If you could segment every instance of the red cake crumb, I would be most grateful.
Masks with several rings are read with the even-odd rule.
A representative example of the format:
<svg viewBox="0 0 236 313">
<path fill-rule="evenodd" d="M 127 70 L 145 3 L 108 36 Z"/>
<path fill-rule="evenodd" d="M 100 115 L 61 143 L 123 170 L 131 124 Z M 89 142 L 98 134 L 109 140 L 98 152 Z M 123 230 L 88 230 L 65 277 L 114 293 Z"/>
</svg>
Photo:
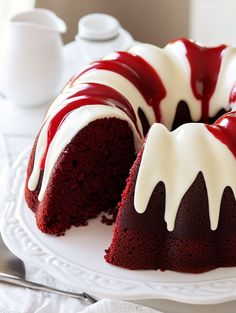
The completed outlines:
<svg viewBox="0 0 236 313">
<path fill-rule="evenodd" d="M 115 220 L 115 210 L 111 211 L 119 202 L 121 193 L 125 186 L 125 181 L 135 157 L 133 134 L 127 122 L 114 118 L 97 120 L 91 123 L 77 134 L 64 150 L 61 154 L 52 172 L 44 198 L 41 203 L 37 199 L 41 182 L 34 192 L 29 191 L 27 185 L 32 170 L 35 151 L 35 145 L 32 151 L 28 168 L 25 195 L 28 206 L 35 212 L 37 225 L 41 231 L 51 234 L 61 235 L 73 225 L 78 226 L 86 226 L 88 219 L 97 217 L 101 212 L 112 212 L 111 220 Z M 103 219 L 107 223 L 112 223 L 105 218 Z"/>
<path fill-rule="evenodd" d="M 110 225 L 114 224 L 117 216 L 118 210 L 118 209 L 119 208 L 115 207 L 110 209 L 106 212 L 106 216 L 104 213 L 101 217 L 101 221 L 103 224 Z"/>
</svg>

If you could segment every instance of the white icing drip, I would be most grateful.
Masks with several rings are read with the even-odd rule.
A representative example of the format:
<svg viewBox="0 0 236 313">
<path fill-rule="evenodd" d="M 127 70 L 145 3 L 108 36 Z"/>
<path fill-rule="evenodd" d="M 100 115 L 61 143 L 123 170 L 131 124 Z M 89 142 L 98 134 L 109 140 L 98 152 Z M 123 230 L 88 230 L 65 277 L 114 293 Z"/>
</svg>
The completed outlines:
<svg viewBox="0 0 236 313">
<path fill-rule="evenodd" d="M 153 45 L 145 44 L 132 48 L 129 52 L 140 56 L 148 62 L 157 72 L 162 81 L 167 92 L 166 97 L 160 102 L 161 122 L 169 129 L 171 129 L 179 101 L 183 100 L 188 103 L 190 114 L 193 121 L 197 121 L 200 120 L 201 114 L 201 102 L 195 98 L 191 87 L 190 80 L 191 71 L 189 63 L 185 53 L 186 49 L 183 43 L 179 41 L 168 45 L 163 50 Z"/>
<path fill-rule="evenodd" d="M 143 97 L 137 88 L 128 80 L 119 74 L 111 71 L 103 70 L 92 71 L 86 72 L 78 78 L 75 84 L 86 83 L 100 83 L 115 89 L 127 99 L 132 106 L 137 118 L 137 123 L 140 131 L 142 128 L 138 115 L 138 109 L 141 108 L 145 113 L 150 125 L 155 122 L 155 114 L 152 107 L 148 105 Z"/>
<path fill-rule="evenodd" d="M 57 97 L 52 104 L 47 113 L 44 119 L 44 124 L 38 137 L 37 142 L 35 153 L 33 170 L 29 178 L 28 185 L 29 190 L 33 191 L 37 187 L 40 174 L 40 164 L 45 151 L 47 146 L 47 134 L 49 125 L 53 117 L 64 107 L 70 103 L 77 100 L 79 98 L 77 97 L 73 97 L 73 99 L 66 99 L 67 97 L 76 93 L 79 89 L 78 87 L 70 90 L 70 94 L 68 96 L 68 93 L 64 93 L 64 92 Z"/>
<path fill-rule="evenodd" d="M 63 92 L 57 96 L 57 98 L 53 101 L 48 110 L 45 116 L 44 121 L 51 117 L 55 115 L 55 112 L 57 112 L 61 110 L 61 108 L 65 106 L 66 102 L 65 102 L 67 97 L 70 95 L 70 93 L 67 92 L 66 93 L 64 89 Z M 71 96 L 73 94 L 71 91 Z"/>
<path fill-rule="evenodd" d="M 142 127 L 137 113 L 140 106 L 146 114 L 150 124 L 154 124 L 155 120 L 153 109 L 147 105 L 144 99 L 137 89 L 126 79 L 120 75 L 109 71 L 97 70 L 96 72 L 92 71 L 82 75 L 76 81 L 73 87 L 68 88 L 68 85 L 63 91 L 63 93 L 58 96 L 54 101 L 48 111 L 45 118 L 45 123 L 39 135 L 36 148 L 34 164 L 33 169 L 28 182 L 28 188 L 32 191 L 37 188 L 40 172 L 40 163 L 47 144 L 47 132 L 48 126 L 52 118 L 64 107 L 69 103 L 76 100 L 78 98 L 66 99 L 76 93 L 84 83 L 100 83 L 118 90 L 132 105 L 137 118 L 137 125 L 141 134 L 142 132 Z M 124 119 L 128 121 L 134 131 L 134 136 L 136 151 L 138 151 L 140 144 L 140 138 L 135 129 L 133 124 L 126 114 L 120 110 L 115 108 L 109 108 L 110 117 L 116 117 Z M 91 120 L 87 120 L 87 124 L 83 120 L 82 118 L 77 118 L 75 124 L 77 128 L 77 132 L 88 124 Z M 107 113 L 107 108 L 103 105 L 101 108 L 101 112 L 95 112 L 93 109 L 93 121 L 95 120 L 104 114 L 104 109 Z M 62 145 L 54 146 L 54 155 L 59 155 L 63 150 Z M 65 147 L 69 142 L 68 138 L 69 134 L 64 138 L 65 134 L 61 135 L 61 126 L 56 135 L 62 137 L 67 143 L 63 146 Z M 53 168 L 52 166 L 47 168 L 45 167 L 43 176 L 50 176 L 51 172 L 47 171 Z M 43 192 L 40 191 L 39 201 L 42 198 Z M 72 113 L 70 113 L 64 121 L 65 122 Z M 53 143 L 53 142 L 50 144 L 49 151 Z M 69 138 L 72 139 L 75 134 L 73 132 L 73 136 Z M 54 159 L 53 167 L 54 166 L 56 159 Z M 104 117 L 108 117 L 106 113 Z M 91 105 L 89 111 L 92 108 Z M 82 123 L 78 123 L 79 120 Z"/>
<path fill-rule="evenodd" d="M 35 152 L 34 162 L 33 169 L 28 181 L 28 188 L 29 190 L 34 191 L 37 187 L 40 175 L 40 163 L 43 155 L 46 149 L 47 143 L 47 130 L 49 121 L 47 122 L 46 122 L 42 128 L 40 133 L 38 139 Z M 43 141 L 42 139 L 43 137 Z"/>
<path fill-rule="evenodd" d="M 68 87 L 66 86 L 61 94 L 60 93 L 50 106 L 44 120 L 48 119 L 49 117 L 52 118 L 52 116 L 53 116 L 69 103 L 72 102 L 78 98 L 74 97 L 74 95 L 79 91 L 80 91 L 84 84 L 80 84 L 80 85 Z M 66 98 L 70 97 L 73 96 L 73 99 L 68 99 Z"/>
<path fill-rule="evenodd" d="M 223 52 L 223 56 L 220 70 L 215 90 L 210 100 L 209 105 L 209 116 L 211 117 L 215 116 L 217 112 L 223 108 L 229 111 L 230 107 L 229 99 L 231 91 L 234 84 L 236 80 L 236 47 L 227 47 Z"/>
<path fill-rule="evenodd" d="M 216 229 L 218 224 L 220 205 L 223 192 L 226 186 L 230 186 L 236 197 L 236 182 L 235 177 L 231 174 L 236 172 L 236 166 L 235 157 L 228 148 L 212 134 L 208 130 L 203 124 L 198 124 L 190 123 L 181 126 L 173 132 L 169 132 L 163 124 L 154 124 L 151 128 L 148 135 L 143 154 L 139 170 L 135 189 L 134 204 L 137 212 L 142 213 L 145 211 L 152 193 L 158 182 L 164 182 L 166 191 L 165 220 L 169 231 L 174 229 L 176 215 L 180 203 L 184 195 L 195 179 L 198 173 L 202 172 L 206 183 L 208 196 L 210 221 L 212 230 Z"/>
<path fill-rule="evenodd" d="M 231 160 L 232 156 L 227 147 L 225 146 L 202 126 L 190 124 L 186 125 L 171 133 L 163 126 L 154 126 L 149 134 L 145 149 L 154 150 L 161 144 L 162 148 L 157 150 L 162 152 L 148 155 L 144 159 L 154 163 L 153 157 L 157 155 L 163 165 L 161 169 L 156 159 L 154 167 L 149 167 L 145 160 L 145 166 L 140 168 L 144 183 L 140 182 L 136 189 L 143 191 L 136 194 L 136 203 L 139 210 L 144 211 L 157 179 L 164 177 L 167 183 L 165 191 L 173 197 L 168 197 L 166 205 L 167 209 L 166 214 L 169 229 L 173 229 L 175 216 L 182 196 L 194 180 L 199 171 L 203 172 L 207 186 L 210 206 L 211 226 L 213 230 L 216 226 L 218 213 L 212 209 L 219 204 L 225 179 L 214 181 L 213 177 L 220 176 L 221 169 L 215 170 L 215 164 L 222 164 L 218 157 L 220 155 Z M 186 54 L 186 49 L 182 41 L 178 41 L 168 45 L 162 50 L 154 46 L 145 44 L 132 48 L 129 53 L 141 56 L 156 70 L 165 87 L 167 94 L 160 104 L 162 122 L 170 129 L 174 119 L 177 106 L 181 99 L 188 103 L 191 117 L 194 122 L 201 118 L 201 102 L 194 97 L 190 82 L 191 70 Z M 97 83 L 112 87 L 124 96 L 131 104 L 137 117 L 138 127 L 141 131 L 141 124 L 137 114 L 139 106 L 144 112 L 150 124 L 155 122 L 154 110 L 147 103 L 137 88 L 123 76 L 108 70 L 92 70 L 81 75 L 74 83 L 73 88 L 69 83 L 65 88 L 62 94 L 58 96 L 49 109 L 37 143 L 33 170 L 28 183 L 29 190 L 36 190 L 40 173 L 40 163 L 46 147 L 48 126 L 53 116 L 70 102 L 76 99 L 66 99 L 78 91 L 83 83 Z M 39 201 L 42 199 L 53 168 L 60 154 L 78 131 L 96 119 L 103 118 L 116 117 L 127 121 L 133 130 L 137 151 L 140 144 L 140 139 L 133 124 L 127 115 L 119 109 L 99 105 L 89 106 L 85 106 L 68 114 L 55 136 L 49 148 L 45 166 Z M 222 107 L 227 107 L 227 102 L 234 80 L 234 73 L 236 66 L 235 48 L 226 48 L 215 91 L 210 101 L 210 116 L 215 115 Z M 210 150 L 208 155 L 213 157 L 212 151 L 218 151 L 207 165 L 205 150 Z M 150 137 L 151 132 L 157 132 L 157 141 Z M 181 176 L 181 186 L 172 182 Z M 226 174 L 228 167 L 222 176 L 230 180 L 230 175 Z M 184 176 L 180 169 L 188 170 L 188 175 Z M 199 149 L 195 149 L 195 140 L 199 141 Z M 113 53 L 104 59 L 114 59 Z M 192 167 L 192 163 L 199 158 L 196 166 Z M 153 169 L 158 170 L 158 175 L 154 175 Z M 209 138 L 211 145 L 211 149 L 207 146 Z M 171 151 L 177 154 L 176 161 Z M 154 148 L 151 147 L 150 141 L 154 143 Z M 203 139 L 199 134 L 204 133 Z M 200 147 L 204 142 L 204 149 Z M 190 157 L 191 163 L 187 164 Z M 190 146 L 195 153 L 191 152 Z M 222 184 L 217 182 L 222 180 Z M 172 217 L 171 212 L 175 213 Z"/>
<path fill-rule="evenodd" d="M 33 170 L 30 176 L 28 183 L 28 188 L 32 191 L 36 189 L 38 183 L 40 172 L 40 163 L 47 144 L 47 133 L 48 127 L 52 118 L 64 107 L 70 103 L 77 100 L 79 98 L 75 97 L 71 99 L 66 99 L 69 97 L 77 93 L 83 87 L 84 83 L 91 82 L 103 83 L 108 86 L 112 87 L 119 91 L 129 101 L 131 101 L 131 94 L 135 93 L 138 95 L 132 99 L 139 103 L 140 107 L 144 107 L 146 103 L 142 96 L 138 92 L 136 88 L 128 81 L 119 75 L 109 80 L 111 73 L 106 71 L 104 76 L 103 71 L 99 71 L 98 80 L 93 79 L 93 75 L 89 73 L 82 75 L 80 80 L 75 82 L 77 83 L 74 86 L 69 88 L 67 86 L 63 91 L 54 101 L 50 107 L 45 117 L 44 121 L 45 123 L 39 135 L 36 148 Z M 138 106 L 136 106 L 137 125 L 139 129 L 140 133 L 142 133 L 142 127 L 139 119 L 137 115 Z M 82 123 L 81 119 L 77 119 L 76 124 L 78 128 L 78 132 L 82 128 L 78 120 Z M 153 123 L 155 120 L 152 112 L 150 112 L 150 123 Z M 140 139 L 135 138 L 136 151 L 138 151 L 139 145 L 137 143 Z M 55 154 L 59 154 L 58 146 L 55 150 L 56 150 Z M 116 111 L 110 116 L 112 117 L 117 114 Z M 101 109 L 101 112 L 104 112 L 104 104 Z M 136 129 L 133 136 L 135 137 L 137 136 Z M 129 119 L 129 125 L 131 123 L 133 128 L 133 124 Z M 88 75 L 91 79 L 86 79 Z M 83 122 L 83 127 L 86 126 Z M 99 116 L 103 114 L 103 113 L 97 115 Z M 86 105 L 86 110 L 88 108 Z M 94 115 L 94 120 L 96 119 Z"/>
<path fill-rule="evenodd" d="M 40 192 L 38 197 L 39 201 L 42 201 L 50 176 L 54 166 L 59 156 L 64 149 L 71 141 L 76 134 L 83 128 L 93 121 L 104 118 L 110 118 L 114 117 L 128 122 L 134 134 L 135 146 L 136 150 L 139 150 L 142 143 L 140 138 L 136 130 L 134 125 L 125 113 L 118 109 L 102 105 L 92 105 L 88 111 L 88 106 L 84 106 L 71 112 L 64 121 L 56 133 L 49 147 L 46 159 L 43 178 L 41 187 Z M 29 190 L 34 190 L 37 186 L 39 177 L 40 169 L 40 163 L 44 152 L 46 147 L 47 138 L 46 134 L 47 130 L 47 126 L 45 123 L 45 128 L 43 128 L 38 139 L 38 143 L 36 151 L 34 167 L 31 175 L 29 181 L 28 186 Z"/>
</svg>

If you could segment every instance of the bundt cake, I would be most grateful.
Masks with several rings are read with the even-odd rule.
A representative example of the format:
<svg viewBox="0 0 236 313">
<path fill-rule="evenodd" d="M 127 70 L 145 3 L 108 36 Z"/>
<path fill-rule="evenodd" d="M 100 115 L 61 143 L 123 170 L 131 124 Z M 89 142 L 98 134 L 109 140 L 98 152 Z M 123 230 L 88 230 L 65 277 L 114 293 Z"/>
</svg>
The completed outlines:
<svg viewBox="0 0 236 313">
<path fill-rule="evenodd" d="M 236 49 L 225 45 L 207 48 L 186 39 L 180 39 L 172 42 L 162 49 L 146 44 L 139 45 L 126 52 L 116 52 L 90 65 L 72 78 L 50 107 L 32 149 L 28 165 L 25 192 L 26 202 L 35 214 L 38 228 L 45 233 L 60 235 L 73 225 L 86 225 L 89 218 L 95 217 L 103 211 L 116 215 L 116 205 L 120 201 L 112 242 L 106 253 L 106 262 L 131 269 L 167 269 L 188 272 L 201 272 L 220 266 L 236 265 L 236 208 L 234 196 L 236 188 L 234 177 L 236 166 L 236 141 L 234 137 L 236 114 L 231 112 L 236 98 L 235 78 L 236 64 Z"/>
<path fill-rule="evenodd" d="M 211 126 L 209 125 L 189 123 L 181 126 L 171 133 L 161 124 L 154 124 L 149 131 L 145 144 L 139 153 L 133 166 L 124 191 L 117 216 L 112 243 L 107 251 L 105 258 L 109 263 L 130 269 L 151 269 L 172 270 L 183 272 L 200 273 L 219 267 L 236 266 L 236 204 L 235 200 L 236 190 L 236 181 L 234 177 L 236 170 L 236 141 L 235 137 L 236 113 L 232 112 L 226 114 Z"/>
</svg>

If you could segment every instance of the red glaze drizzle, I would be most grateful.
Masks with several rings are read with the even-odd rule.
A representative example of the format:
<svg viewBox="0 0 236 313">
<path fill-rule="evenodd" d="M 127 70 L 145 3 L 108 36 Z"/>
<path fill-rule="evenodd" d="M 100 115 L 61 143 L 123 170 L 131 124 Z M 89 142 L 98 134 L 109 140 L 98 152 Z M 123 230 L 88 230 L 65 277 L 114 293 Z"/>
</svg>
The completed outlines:
<svg viewBox="0 0 236 313">
<path fill-rule="evenodd" d="M 220 69 L 222 58 L 222 53 L 227 46 L 223 45 L 216 47 L 209 48 L 200 46 L 191 41 L 185 39 L 181 39 L 185 46 L 186 50 L 186 56 L 190 65 L 191 71 L 191 87 L 196 98 L 201 101 L 201 109 L 202 113 L 201 120 L 203 122 L 208 123 L 209 103 L 210 99 L 214 92 Z"/>
<path fill-rule="evenodd" d="M 235 137 L 236 131 L 236 112 L 231 112 L 223 115 L 212 125 L 205 125 L 210 132 L 219 140 L 229 148 L 229 149 L 233 154 L 236 159 L 236 135 Z"/>
<path fill-rule="evenodd" d="M 96 83 L 88 83 L 79 85 L 80 89 L 75 93 L 66 99 L 72 99 L 72 102 L 70 102 L 57 113 L 51 120 L 48 127 L 47 136 L 47 145 L 43 156 L 41 161 L 40 168 L 42 171 L 45 166 L 45 162 L 48 150 L 51 143 L 58 129 L 63 121 L 70 112 L 83 106 L 88 105 L 93 105 L 100 104 L 113 107 L 116 107 L 125 112 L 130 118 L 133 122 L 140 136 L 141 136 L 137 125 L 136 116 L 131 105 L 126 98 L 113 88 L 103 85 Z"/>
<path fill-rule="evenodd" d="M 236 82 L 235 82 L 232 88 L 229 99 L 229 103 L 232 104 L 236 102 Z"/>
<path fill-rule="evenodd" d="M 160 106 L 160 102 L 166 95 L 166 91 L 162 82 L 155 70 L 142 58 L 126 52 L 116 52 L 113 60 L 102 60 L 94 63 L 89 66 L 83 71 L 70 80 L 66 88 L 72 87 L 80 76 L 89 71 L 100 69 L 107 70 L 120 74 L 131 82 L 139 91 L 149 105 L 153 107 L 157 121 L 161 121 Z M 117 91 L 112 88 L 105 85 L 93 83 L 79 85 L 81 89 L 67 99 L 82 97 L 70 103 L 55 115 L 50 122 L 48 129 L 46 150 L 41 161 L 40 168 L 43 170 L 45 166 L 45 161 L 50 144 L 54 137 L 58 128 L 63 121 L 67 114 L 76 109 L 85 105 L 101 104 L 116 107 L 125 112 L 131 119 L 134 123 L 139 134 L 135 113 L 131 105 L 127 99 Z"/>
<path fill-rule="evenodd" d="M 166 94 L 165 88 L 158 74 L 150 64 L 141 57 L 127 52 L 115 52 L 112 60 L 103 60 L 93 63 L 71 79 L 67 86 L 69 88 L 76 84 L 76 80 L 82 75 L 87 72 L 99 69 L 111 71 L 121 75 L 132 83 L 140 92 L 148 104 L 153 108 L 157 122 L 161 122 L 161 115 L 160 106 L 161 100 L 165 98 Z M 199 46 L 193 42 L 186 39 L 180 39 L 186 47 L 186 54 L 191 70 L 191 87 L 196 98 L 201 101 L 201 110 L 202 112 L 201 121 L 208 123 L 209 102 L 214 92 L 220 69 L 222 58 L 222 52 L 228 46 L 222 45 L 217 47 L 209 48 Z M 48 130 L 47 145 L 44 155 L 42 159 L 40 168 L 44 169 L 47 152 L 50 144 L 57 131 L 67 114 L 76 109 L 85 105 L 102 104 L 117 107 L 126 113 L 134 123 L 137 129 L 136 115 L 130 103 L 117 91 L 110 87 L 100 84 L 92 83 L 78 85 L 79 90 L 67 99 L 72 99 L 76 97 L 76 99 L 70 103 L 55 115 L 50 122 Z M 231 151 L 233 151 L 234 142 L 230 135 L 232 132 L 232 124 L 231 117 L 228 117 L 227 127 L 221 125 L 221 118 L 212 126 L 205 125 L 215 136 L 228 146 Z M 232 102 L 234 102 L 236 93 L 233 88 L 231 94 Z M 226 137 L 225 133 L 230 133 Z M 236 156 L 236 152 L 232 153 Z"/>
<path fill-rule="evenodd" d="M 102 100 L 105 100 L 111 106 L 117 107 L 126 113 L 134 123 L 135 125 L 137 121 L 135 113 L 132 106 L 128 100 L 118 91 L 113 88 L 110 87 L 102 84 L 96 83 L 83 83 L 78 86 L 79 90 L 74 94 L 71 96 L 67 98 L 69 99 L 74 98 L 80 96 L 93 96 L 98 97 Z"/>
<path fill-rule="evenodd" d="M 89 71 L 97 70 L 98 69 L 111 71 L 121 75 L 131 82 L 139 91 L 142 95 L 146 101 L 153 109 L 155 113 L 156 121 L 161 122 L 160 102 L 166 95 L 166 91 L 164 86 L 159 76 L 152 66 L 141 57 L 127 52 L 117 52 L 113 54 L 114 58 L 111 60 L 103 60 L 96 62 L 89 66 L 77 76 L 75 78 L 72 83 L 79 77 L 85 73 Z"/>
</svg>

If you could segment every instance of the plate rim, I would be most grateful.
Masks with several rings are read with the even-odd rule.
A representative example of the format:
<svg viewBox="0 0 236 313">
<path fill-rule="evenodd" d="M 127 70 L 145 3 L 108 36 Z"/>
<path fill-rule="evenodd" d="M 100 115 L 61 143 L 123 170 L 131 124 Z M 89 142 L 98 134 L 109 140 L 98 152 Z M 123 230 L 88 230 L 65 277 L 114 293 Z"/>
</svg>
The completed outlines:
<svg viewBox="0 0 236 313">
<path fill-rule="evenodd" d="M 199 281 L 195 282 L 175 282 L 171 283 L 167 282 L 146 282 L 114 277 L 110 275 L 106 275 L 86 269 L 64 259 L 60 256 L 54 254 L 42 245 L 24 226 L 16 215 L 17 202 L 20 195 L 23 191 L 24 185 L 22 183 L 31 147 L 27 147 L 21 154 L 15 162 L 10 173 L 7 183 L 8 194 L 5 197 L 5 206 L 1 221 L 1 231 L 2 237 L 5 243 L 12 252 L 24 261 L 48 272 L 55 277 L 72 287 L 95 295 L 99 298 L 110 297 L 122 300 L 133 300 L 162 299 L 175 301 L 190 304 L 213 304 L 236 300 L 236 276 L 231 277 Z M 74 274 L 78 279 L 75 287 L 75 282 L 70 279 L 70 274 Z M 118 292 L 116 288 L 104 288 L 112 285 L 118 286 Z"/>
</svg>

